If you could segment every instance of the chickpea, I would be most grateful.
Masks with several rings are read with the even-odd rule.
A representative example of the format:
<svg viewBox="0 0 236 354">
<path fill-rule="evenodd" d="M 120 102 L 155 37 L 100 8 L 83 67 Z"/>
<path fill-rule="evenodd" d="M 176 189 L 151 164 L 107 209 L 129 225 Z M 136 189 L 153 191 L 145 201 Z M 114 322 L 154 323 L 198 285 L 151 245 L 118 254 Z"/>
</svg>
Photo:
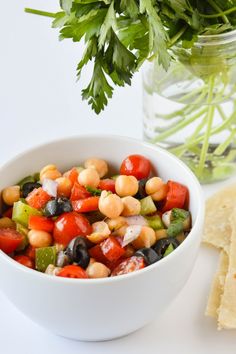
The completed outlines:
<svg viewBox="0 0 236 354">
<path fill-rule="evenodd" d="M 83 186 L 89 186 L 95 188 L 97 187 L 100 181 L 100 178 L 98 173 L 95 169 L 91 168 L 88 168 L 81 171 L 78 177 L 78 182 Z"/>
<path fill-rule="evenodd" d="M 112 194 L 106 191 L 102 191 L 101 195 L 99 199 L 99 209 L 101 213 L 110 218 L 117 218 L 122 213 L 123 209 L 123 204 L 120 197 L 118 195 L 114 194 Z"/>
<path fill-rule="evenodd" d="M 69 198 L 71 193 L 72 185 L 72 183 L 69 178 L 64 177 L 60 177 L 56 179 L 56 181 L 58 184 L 57 188 L 57 192 L 58 196 L 66 197 Z"/>
<path fill-rule="evenodd" d="M 99 262 L 94 262 L 87 267 L 86 271 L 88 275 L 89 278 L 104 278 L 109 276 L 111 271 L 110 270 L 110 269 L 103 264 Z"/>
<path fill-rule="evenodd" d="M 117 177 L 115 183 L 115 189 L 117 194 L 121 197 L 131 196 L 135 195 L 138 191 L 139 186 L 138 184 L 138 180 L 133 176 L 132 176 L 121 175 Z"/>
<path fill-rule="evenodd" d="M 107 224 L 103 221 L 99 221 L 92 224 L 92 228 L 93 230 L 91 234 L 89 235 L 87 235 L 87 239 L 92 242 L 95 243 L 99 243 L 104 240 L 109 236 L 111 232 Z"/>
<path fill-rule="evenodd" d="M 3 188 L 2 194 L 2 198 L 5 204 L 11 206 L 20 199 L 20 187 L 18 186 L 11 186 L 4 189 Z"/>
<path fill-rule="evenodd" d="M 138 249 L 146 247 L 150 247 L 154 245 L 156 241 L 156 237 L 155 232 L 152 228 L 145 226 L 143 226 L 141 230 L 140 234 L 137 239 L 132 242 L 133 247 L 136 249 Z"/>
<path fill-rule="evenodd" d="M 124 207 L 122 214 L 124 216 L 129 216 L 138 215 L 140 212 L 141 208 L 141 204 L 139 200 L 131 196 L 127 196 L 122 198 L 122 202 Z"/>
<path fill-rule="evenodd" d="M 121 227 L 115 231 L 113 233 L 114 236 L 118 236 L 123 238 L 126 232 L 128 226 L 123 226 Z"/>
<path fill-rule="evenodd" d="M 9 228 L 16 229 L 16 225 L 15 222 L 11 219 L 7 217 L 2 217 L 4 218 L 0 218 L 0 229 Z"/>
<path fill-rule="evenodd" d="M 49 164 L 51 165 L 47 165 L 41 169 L 40 174 L 40 180 L 42 183 L 45 178 L 55 180 L 60 177 L 61 177 L 61 173 L 60 173 L 55 165 Z"/>
<path fill-rule="evenodd" d="M 156 192 L 153 194 L 151 194 L 152 199 L 155 201 L 159 201 L 163 200 L 166 196 L 168 192 L 168 188 L 167 184 L 163 184 L 163 185 L 160 190 Z"/>
<path fill-rule="evenodd" d="M 167 236 L 167 230 L 165 229 L 158 229 L 160 230 L 156 230 L 155 233 L 156 237 L 156 241 L 160 240 L 160 239 L 168 237 Z"/>
<path fill-rule="evenodd" d="M 108 167 L 107 162 L 101 159 L 93 158 L 89 158 L 91 159 L 87 159 L 84 164 L 85 168 L 94 168 L 98 173 L 100 178 L 104 177 L 108 172 Z"/>
<path fill-rule="evenodd" d="M 33 247 L 37 248 L 46 247 L 50 246 L 52 243 L 52 237 L 50 233 L 44 231 L 36 230 L 30 230 L 28 233 L 29 244 Z"/>
<path fill-rule="evenodd" d="M 117 230 L 123 226 L 127 226 L 127 222 L 125 218 L 121 216 L 118 217 L 113 219 L 106 219 L 105 221 L 107 224 L 110 230 L 113 231 Z"/>
<path fill-rule="evenodd" d="M 164 183 L 162 179 L 158 177 L 152 177 L 146 182 L 145 189 L 146 193 L 149 195 L 153 194 L 161 189 Z"/>
</svg>

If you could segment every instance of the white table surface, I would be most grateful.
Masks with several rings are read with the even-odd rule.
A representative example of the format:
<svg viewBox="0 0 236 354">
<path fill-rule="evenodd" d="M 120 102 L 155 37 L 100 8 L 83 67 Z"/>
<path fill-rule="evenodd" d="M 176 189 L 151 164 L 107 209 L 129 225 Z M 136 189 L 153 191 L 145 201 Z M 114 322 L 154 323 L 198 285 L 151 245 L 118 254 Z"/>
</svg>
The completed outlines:
<svg viewBox="0 0 236 354">
<path fill-rule="evenodd" d="M 31 0 L 21 2 L 20 0 L 2 1 L 0 28 L 1 37 L 0 54 L 0 131 L 1 138 L 0 151 L 0 166 L 21 151 L 49 140 L 67 136 L 90 133 L 119 134 L 138 138 L 142 138 L 142 105 L 141 74 L 135 76 L 132 88 L 118 89 L 105 112 L 97 117 L 80 98 L 81 84 L 75 83 L 75 69 L 82 47 L 67 41 L 59 43 L 57 39 L 57 30 L 50 29 L 50 20 L 25 14 L 22 10 L 24 6 L 53 10 L 57 9 L 57 1 Z M 111 354 L 176 353 L 207 354 L 236 353 L 236 331 L 217 331 L 215 321 L 203 316 L 210 284 L 218 259 L 218 252 L 202 246 L 194 269 L 185 287 L 163 316 L 144 328 L 133 334 L 115 341 L 96 343 L 86 343 L 73 341 L 58 337 L 39 327 L 24 316 L 0 293 L 0 353 L 5 354 L 73 354 L 78 353 L 89 354 L 94 353 Z M 222 186 L 231 182 L 235 177 L 229 181 L 203 187 L 207 197 Z M 81 81 L 84 86 L 90 75 L 88 71 Z"/>
</svg>

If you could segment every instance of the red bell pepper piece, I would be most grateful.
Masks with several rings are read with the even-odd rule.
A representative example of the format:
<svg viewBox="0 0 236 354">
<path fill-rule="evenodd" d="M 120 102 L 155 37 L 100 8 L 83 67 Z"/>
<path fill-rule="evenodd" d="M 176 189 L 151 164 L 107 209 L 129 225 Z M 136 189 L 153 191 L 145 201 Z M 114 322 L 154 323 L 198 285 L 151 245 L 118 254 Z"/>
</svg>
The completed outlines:
<svg viewBox="0 0 236 354">
<path fill-rule="evenodd" d="M 99 210 L 98 209 L 99 197 L 97 196 L 93 196 L 85 199 L 75 200 L 77 201 L 72 201 L 72 206 L 74 211 L 82 213 Z"/>
<path fill-rule="evenodd" d="M 45 191 L 44 191 L 42 187 L 38 188 L 36 188 L 31 192 L 28 195 L 26 199 L 27 203 L 32 207 L 38 209 L 39 209 L 43 208 L 48 201 L 51 200 L 51 196 Z"/>
<path fill-rule="evenodd" d="M 52 232 L 54 228 L 54 222 L 53 220 L 43 216 L 36 216 L 32 215 L 30 216 L 29 217 L 29 221 L 28 225 L 29 229 L 39 230 L 48 232 Z"/>
</svg>

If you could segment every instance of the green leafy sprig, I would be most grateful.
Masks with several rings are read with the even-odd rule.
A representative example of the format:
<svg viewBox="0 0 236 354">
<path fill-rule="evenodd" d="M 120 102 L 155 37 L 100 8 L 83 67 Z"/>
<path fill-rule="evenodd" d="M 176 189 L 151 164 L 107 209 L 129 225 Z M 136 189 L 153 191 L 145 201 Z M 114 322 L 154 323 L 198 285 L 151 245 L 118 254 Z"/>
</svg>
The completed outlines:
<svg viewBox="0 0 236 354">
<path fill-rule="evenodd" d="M 59 39 L 70 39 L 74 42 L 79 42 L 83 39 L 86 45 L 82 57 L 77 66 L 77 74 L 78 80 L 83 69 L 89 61 L 93 61 L 94 67 L 91 79 L 87 87 L 82 90 L 82 97 L 88 101 L 94 111 L 99 114 L 108 103 L 108 99 L 112 97 L 114 85 L 123 86 L 130 85 L 134 73 L 140 68 L 144 61 L 157 57 L 160 64 L 167 70 L 171 59 L 171 47 L 178 42 L 185 48 L 191 48 L 199 34 L 219 34 L 236 28 L 236 0 L 60 0 L 60 12 L 54 13 L 26 8 L 25 12 L 53 18 L 52 27 L 60 30 Z"/>
</svg>

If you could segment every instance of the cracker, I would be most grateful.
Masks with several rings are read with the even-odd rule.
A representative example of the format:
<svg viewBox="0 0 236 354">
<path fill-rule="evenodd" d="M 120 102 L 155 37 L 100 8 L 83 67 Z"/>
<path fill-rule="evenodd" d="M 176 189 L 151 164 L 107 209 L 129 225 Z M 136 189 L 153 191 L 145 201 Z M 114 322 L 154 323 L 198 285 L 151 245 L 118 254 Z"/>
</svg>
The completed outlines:
<svg viewBox="0 0 236 354">
<path fill-rule="evenodd" d="M 234 209 L 230 219 L 231 226 L 232 230 L 230 247 L 229 252 L 229 265 L 228 272 L 225 279 L 224 290 L 223 294 L 221 298 L 221 302 L 220 306 L 218 310 L 218 329 L 224 328 L 229 329 L 236 329 L 236 210 Z"/>
<path fill-rule="evenodd" d="M 213 279 L 210 292 L 208 299 L 205 315 L 208 316 L 216 318 L 218 317 L 218 309 L 220 305 L 221 301 L 221 297 L 223 293 L 224 289 L 225 278 L 228 270 L 228 257 L 227 253 L 222 250 L 220 254 L 220 256 L 218 268 L 216 273 Z"/>
<path fill-rule="evenodd" d="M 229 249 L 231 233 L 231 227 L 229 219 L 233 209 L 236 205 L 236 183 L 220 191 L 207 200 L 206 204 L 206 208 L 205 223 L 202 241 L 215 247 L 222 249 L 224 249 L 226 253 L 229 253 Z"/>
</svg>

